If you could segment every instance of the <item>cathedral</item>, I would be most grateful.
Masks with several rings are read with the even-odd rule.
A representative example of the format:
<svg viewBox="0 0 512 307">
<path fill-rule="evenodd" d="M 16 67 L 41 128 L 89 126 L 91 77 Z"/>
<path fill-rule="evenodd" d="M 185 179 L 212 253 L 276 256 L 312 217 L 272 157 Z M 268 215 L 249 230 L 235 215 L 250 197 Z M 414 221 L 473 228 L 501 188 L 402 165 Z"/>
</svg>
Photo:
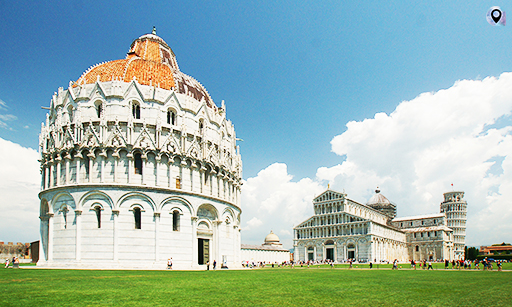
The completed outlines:
<svg viewBox="0 0 512 307">
<path fill-rule="evenodd" d="M 242 163 L 234 127 L 226 117 L 226 107 L 223 101 L 218 108 L 205 88 L 196 79 L 181 72 L 174 53 L 165 41 L 154 33 L 133 40 L 125 58 L 92 66 L 66 89 L 60 88 L 52 97 L 45 123 L 42 124 L 40 138 L 41 167 L 40 218 L 40 259 L 36 265 L 45 267 L 164 268 L 169 258 L 177 269 L 199 269 L 214 261 L 231 266 L 240 264 L 240 190 L 242 182 Z"/>
<path fill-rule="evenodd" d="M 314 215 L 301 223 L 294 228 L 294 259 L 301 261 L 316 261 L 329 260 L 340 262 L 351 260 L 362 262 L 391 262 L 395 259 L 402 262 L 413 260 L 456 260 L 464 258 L 467 203 L 464 199 L 464 192 L 458 191 L 444 193 L 444 200 L 440 205 L 440 213 L 418 216 L 396 218 L 396 205 L 392 204 L 377 188 L 375 195 L 364 205 L 347 198 L 347 194 L 337 192 L 329 189 L 313 199 Z"/>
</svg>

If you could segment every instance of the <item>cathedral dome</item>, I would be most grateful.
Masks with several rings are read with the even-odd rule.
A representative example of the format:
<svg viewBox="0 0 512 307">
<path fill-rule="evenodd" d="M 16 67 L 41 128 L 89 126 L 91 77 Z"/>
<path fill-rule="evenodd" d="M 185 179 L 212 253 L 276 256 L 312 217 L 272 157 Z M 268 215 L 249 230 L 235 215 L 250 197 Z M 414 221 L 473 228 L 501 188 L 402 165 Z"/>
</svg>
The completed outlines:
<svg viewBox="0 0 512 307">
<path fill-rule="evenodd" d="M 265 243 L 266 245 L 271 244 L 280 244 L 280 240 L 278 236 L 271 231 L 265 238 Z"/>
<path fill-rule="evenodd" d="M 367 205 L 370 206 L 379 204 L 382 205 L 390 205 L 391 203 L 384 195 L 380 194 L 380 190 L 378 189 L 374 191 L 376 194 L 368 201 Z"/>
<path fill-rule="evenodd" d="M 91 67 L 82 74 L 78 80 L 74 83 L 73 87 L 89 84 L 93 84 L 98 81 L 103 82 L 118 80 L 125 82 L 130 82 L 135 79 L 140 85 L 148 85 L 168 90 L 173 89 L 180 93 L 185 94 L 194 98 L 199 101 L 205 100 L 206 104 L 213 109 L 217 109 L 210 96 L 202 84 L 193 78 L 181 72 L 178 66 L 174 52 L 163 39 L 156 35 L 154 30 L 153 33 L 143 35 L 133 41 L 125 59 L 115 60 L 98 64 Z"/>
<path fill-rule="evenodd" d="M 367 206 L 382 212 L 383 213 L 389 216 L 394 217 L 396 216 L 396 206 L 389 201 L 384 195 L 380 194 L 380 190 L 377 188 L 375 191 L 376 194 L 372 196 L 372 198 L 368 201 Z"/>
</svg>

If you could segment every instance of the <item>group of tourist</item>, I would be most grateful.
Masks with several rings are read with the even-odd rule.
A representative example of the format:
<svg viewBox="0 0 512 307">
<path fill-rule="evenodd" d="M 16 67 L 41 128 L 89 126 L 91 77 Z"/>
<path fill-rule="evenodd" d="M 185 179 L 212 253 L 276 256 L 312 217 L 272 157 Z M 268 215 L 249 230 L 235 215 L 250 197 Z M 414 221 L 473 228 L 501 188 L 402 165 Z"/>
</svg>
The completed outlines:
<svg viewBox="0 0 512 307">
<path fill-rule="evenodd" d="M 245 268 L 262 268 L 271 265 L 273 269 L 275 266 L 280 267 L 290 266 L 292 268 L 296 265 L 300 265 L 300 267 L 319 265 L 326 264 L 333 268 L 335 263 L 333 260 L 325 259 L 323 260 L 293 261 L 288 261 L 280 263 L 274 262 L 267 263 L 265 262 L 243 261 L 241 265 Z M 472 268 L 479 270 L 481 265 L 483 270 L 493 270 L 493 261 L 486 258 L 481 261 L 475 260 L 456 260 L 448 261 L 450 260 L 437 261 L 445 264 L 445 269 L 449 269 L 451 264 L 451 269 L 466 269 L 471 270 Z M 420 269 L 427 270 L 433 270 L 433 260 L 419 260 L 421 261 L 410 260 L 411 269 L 415 269 L 418 265 Z M 396 270 L 402 267 L 396 258 L 392 263 L 392 269 Z M 499 272 L 502 270 L 502 263 L 505 261 L 497 260 L 495 262 Z M 354 262 L 351 258 L 338 263 L 348 263 L 350 268 L 352 268 Z M 369 261 L 369 268 L 372 269 L 373 263 Z"/>
<path fill-rule="evenodd" d="M 12 265 L 12 267 L 15 268 L 19 268 L 19 258 L 17 257 L 13 257 L 11 262 L 9 259 L 10 258 L 6 258 L 5 263 L 5 268 L 8 268 L 11 263 Z"/>
</svg>

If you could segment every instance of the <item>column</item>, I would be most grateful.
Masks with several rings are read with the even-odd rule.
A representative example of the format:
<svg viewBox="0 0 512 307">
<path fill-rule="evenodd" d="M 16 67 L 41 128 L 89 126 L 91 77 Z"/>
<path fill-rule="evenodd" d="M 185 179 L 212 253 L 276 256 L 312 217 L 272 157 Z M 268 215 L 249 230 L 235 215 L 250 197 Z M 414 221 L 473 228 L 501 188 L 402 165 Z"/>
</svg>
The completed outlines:
<svg viewBox="0 0 512 307">
<path fill-rule="evenodd" d="M 76 172 L 75 170 L 76 176 L 76 183 L 79 184 L 80 182 L 80 159 L 82 158 L 76 157 Z"/>
<path fill-rule="evenodd" d="M 220 244 L 219 239 L 220 241 L 219 230 L 219 225 L 223 222 L 219 220 L 213 222 L 214 227 L 213 225 L 214 251 L 215 251 L 214 258 L 213 260 L 217 260 L 217 263 L 222 262 L 221 256 L 220 253 Z M 212 260 L 209 261 L 212 263 Z"/>
<path fill-rule="evenodd" d="M 104 181 L 104 173 L 105 165 L 106 153 L 102 153 L 101 155 L 100 153 L 101 158 L 100 171 L 100 182 L 103 183 Z"/>
<path fill-rule="evenodd" d="M 61 183 L 60 181 L 61 173 L 61 165 L 60 160 L 61 162 L 61 157 L 59 156 L 57 156 L 55 160 L 56 162 L 57 173 L 56 177 L 56 184 L 58 187 Z"/>
<path fill-rule="evenodd" d="M 76 236 L 75 241 L 76 245 L 75 247 L 76 257 L 76 261 L 80 261 L 81 259 L 81 218 L 82 210 L 77 209 L 76 211 L 75 209 L 76 221 Z"/>
<path fill-rule="evenodd" d="M 93 160 L 95 157 L 95 155 L 94 154 L 90 152 L 88 155 L 89 159 L 89 183 L 92 183 L 93 171 Z"/>
<path fill-rule="evenodd" d="M 65 184 L 67 185 L 69 184 L 70 172 L 69 174 L 70 168 L 70 162 L 71 156 L 70 158 L 69 153 L 67 157 L 66 155 L 66 166 L 65 164 L 66 169 L 65 180 Z"/>
<path fill-rule="evenodd" d="M 113 175 L 113 183 L 117 183 L 117 179 L 118 175 L 117 174 L 118 168 L 119 156 L 115 153 L 112 155 L 114 159 L 113 166 L 114 170 Z"/>
<path fill-rule="evenodd" d="M 141 183 L 143 186 L 146 182 L 145 178 L 145 174 L 149 171 L 148 167 L 147 158 L 145 155 L 141 155 L 141 158 L 143 166 L 142 170 L 141 179 Z"/>
<path fill-rule="evenodd" d="M 192 267 L 198 265 L 198 251 L 197 232 L 197 219 L 199 219 L 195 216 L 191 216 L 192 236 L 192 260 L 191 258 Z"/>
<path fill-rule="evenodd" d="M 154 213 L 155 225 L 155 261 L 157 261 L 160 259 L 159 250 L 160 250 L 159 245 L 159 236 L 160 238 L 159 231 L 160 213 L 161 212 L 156 212 Z"/>
<path fill-rule="evenodd" d="M 118 209 L 114 209 L 112 210 L 113 216 L 113 239 L 114 243 L 113 248 L 113 260 L 116 261 L 118 260 L 118 221 L 119 211 Z"/>
<path fill-rule="evenodd" d="M 48 253 L 47 258 L 49 262 L 53 260 L 53 231 L 54 226 L 53 223 L 53 219 L 54 213 L 52 212 L 48 212 Z"/>
<path fill-rule="evenodd" d="M 50 180 L 49 183 L 48 188 L 50 188 L 54 186 L 53 178 L 54 176 L 53 172 L 54 166 L 53 167 L 53 162 L 51 159 L 50 164 L 50 168 L 49 166 L 50 171 L 49 178 L 50 176 Z"/>
<path fill-rule="evenodd" d="M 44 169 L 45 173 L 45 178 L 44 189 L 46 189 L 50 187 L 50 178 L 51 168 L 47 163 Z"/>
<path fill-rule="evenodd" d="M 133 169 L 133 163 L 134 163 L 133 159 L 133 155 L 130 153 L 127 154 L 128 164 L 128 170 L 127 179 L 127 183 L 130 184 L 133 176 L 132 177 Z"/>
<path fill-rule="evenodd" d="M 171 171 L 172 167 L 171 158 L 169 157 L 167 165 L 167 186 L 170 187 L 171 187 L 171 181 L 172 183 L 171 176 L 172 172 Z"/>
<path fill-rule="evenodd" d="M 161 158 L 160 156 L 156 156 L 155 159 L 155 186 L 158 186 L 159 184 L 159 169 Z"/>
</svg>

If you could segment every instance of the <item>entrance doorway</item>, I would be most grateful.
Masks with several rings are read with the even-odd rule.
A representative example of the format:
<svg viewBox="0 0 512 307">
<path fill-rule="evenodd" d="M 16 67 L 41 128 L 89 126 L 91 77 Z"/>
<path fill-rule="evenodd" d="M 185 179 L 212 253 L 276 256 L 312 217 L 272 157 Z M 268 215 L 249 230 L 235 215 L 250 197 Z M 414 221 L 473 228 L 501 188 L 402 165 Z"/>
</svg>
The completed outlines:
<svg viewBox="0 0 512 307">
<path fill-rule="evenodd" d="M 347 253 L 348 259 L 353 259 L 357 258 L 355 256 L 355 245 L 353 244 L 349 244 L 347 247 Z"/>
<path fill-rule="evenodd" d="M 198 239 L 198 264 L 206 264 L 208 261 L 209 263 L 209 239 Z"/>
<path fill-rule="evenodd" d="M 314 259 L 314 248 L 312 247 L 308 247 L 308 261 L 313 261 Z"/>
<path fill-rule="evenodd" d="M 331 260 L 334 261 L 334 248 L 326 248 L 326 258 L 327 260 Z"/>
</svg>

